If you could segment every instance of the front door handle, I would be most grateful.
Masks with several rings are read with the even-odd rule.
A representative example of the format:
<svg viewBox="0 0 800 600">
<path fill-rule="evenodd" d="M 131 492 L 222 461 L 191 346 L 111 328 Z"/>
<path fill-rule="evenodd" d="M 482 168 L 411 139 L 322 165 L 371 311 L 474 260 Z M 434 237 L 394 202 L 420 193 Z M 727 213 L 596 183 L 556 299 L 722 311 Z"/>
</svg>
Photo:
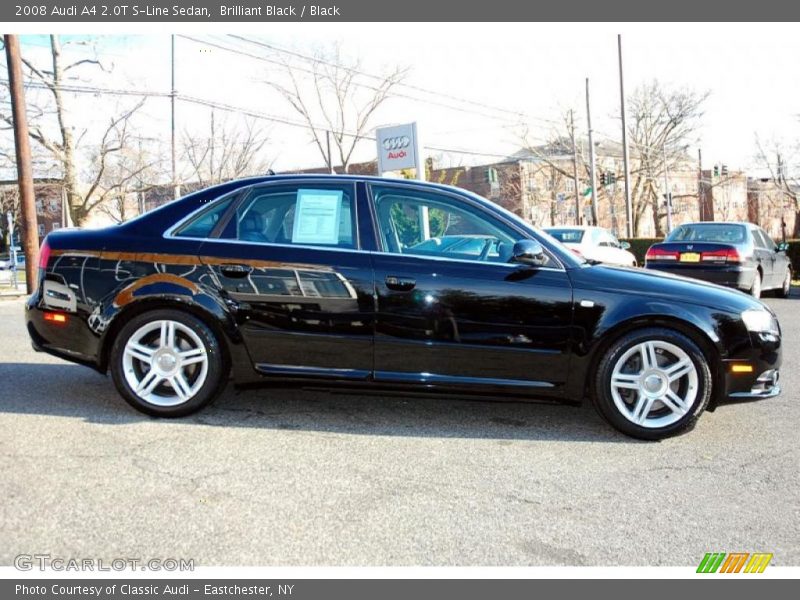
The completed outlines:
<svg viewBox="0 0 800 600">
<path fill-rule="evenodd" d="M 410 291 L 416 286 L 416 282 L 413 278 L 394 276 L 389 275 L 385 279 L 385 283 L 388 289 L 399 291 Z"/>
<path fill-rule="evenodd" d="M 246 265 L 240 264 L 223 264 L 220 268 L 221 273 L 227 277 L 236 278 L 242 278 L 248 276 L 252 271 L 252 267 Z"/>
</svg>

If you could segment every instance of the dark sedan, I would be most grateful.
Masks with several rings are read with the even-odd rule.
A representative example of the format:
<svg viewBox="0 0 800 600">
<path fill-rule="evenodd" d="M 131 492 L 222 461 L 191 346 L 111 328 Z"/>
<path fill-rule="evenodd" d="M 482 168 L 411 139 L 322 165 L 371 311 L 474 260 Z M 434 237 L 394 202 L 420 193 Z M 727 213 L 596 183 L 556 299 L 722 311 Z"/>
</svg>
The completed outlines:
<svg viewBox="0 0 800 600">
<path fill-rule="evenodd" d="M 777 395 L 782 336 L 775 315 L 759 301 L 735 292 L 651 272 L 589 264 L 544 233 L 487 200 L 457 188 L 417 182 L 350 176 L 272 176 L 231 182 L 191 194 L 126 223 L 105 230 L 51 232 L 41 250 L 38 288 L 27 303 L 27 326 L 35 348 L 110 373 L 120 393 L 132 406 L 152 416 L 184 416 L 212 402 L 231 376 L 237 384 L 270 381 L 451 393 L 519 399 L 534 398 L 577 404 L 588 398 L 611 425 L 632 437 L 658 439 L 690 429 L 706 408 L 712 410 L 727 397 L 765 398 Z M 452 252 L 452 243 L 467 246 L 477 240 L 478 251 Z"/>
<path fill-rule="evenodd" d="M 752 223 L 699 222 L 681 225 L 669 234 L 664 242 L 651 246 L 646 255 L 645 268 L 672 273 L 738 289 L 758 298 L 763 292 L 771 291 L 780 297 L 789 297 L 792 277 L 792 264 L 786 253 L 788 246 L 784 243 L 776 244 L 763 229 Z"/>
</svg>

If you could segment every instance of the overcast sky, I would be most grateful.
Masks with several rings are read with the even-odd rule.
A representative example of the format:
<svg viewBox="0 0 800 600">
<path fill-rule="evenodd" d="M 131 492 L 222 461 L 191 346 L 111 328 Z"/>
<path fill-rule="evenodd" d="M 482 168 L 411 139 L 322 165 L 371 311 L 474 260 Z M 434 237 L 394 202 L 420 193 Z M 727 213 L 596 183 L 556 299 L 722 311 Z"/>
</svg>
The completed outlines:
<svg viewBox="0 0 800 600">
<path fill-rule="evenodd" d="M 732 168 L 753 168 L 756 133 L 763 138 L 797 139 L 800 41 L 795 25 L 779 24 L 382 24 L 335 25 L 296 23 L 275 24 L 249 24 L 243 27 L 226 25 L 213 29 L 172 25 L 156 35 L 115 34 L 96 39 L 100 57 L 114 68 L 110 74 L 83 68 L 80 83 L 135 90 L 169 91 L 169 30 L 193 36 L 207 43 L 177 38 L 177 89 L 182 93 L 272 114 L 297 118 L 263 82 L 275 74 L 275 65 L 216 48 L 208 42 L 274 59 L 282 55 L 226 36 L 231 32 L 306 54 L 340 41 L 347 56 L 361 59 L 364 72 L 376 73 L 397 64 L 410 68 L 406 83 L 416 88 L 397 88 L 405 97 L 390 99 L 375 117 L 374 125 L 417 120 L 426 145 L 487 154 L 486 158 L 453 152 L 441 157 L 448 163 L 474 164 L 518 149 L 521 119 L 530 123 L 534 137 L 544 137 L 565 109 L 574 108 L 581 130 L 585 130 L 584 78 L 591 78 L 593 121 L 599 138 L 620 139 L 617 34 L 623 33 L 626 90 L 656 78 L 666 85 L 710 92 L 698 141 L 689 152 L 702 148 L 704 164 L 725 163 Z M 277 169 L 317 165 L 322 161 L 306 130 L 265 122 L 272 140 L 269 151 Z M 76 121 L 88 123 L 136 99 L 83 96 L 70 100 Z M 149 136 L 169 139 L 169 104 L 165 99 L 150 99 L 138 126 Z M 209 109 L 179 105 L 179 130 L 205 130 Z M 23 52 L 39 60 L 44 59 L 45 36 L 24 36 Z M 364 141 L 355 158 L 374 159 L 373 142 Z M 72 56 L 83 57 L 89 50 L 77 47 Z"/>
</svg>

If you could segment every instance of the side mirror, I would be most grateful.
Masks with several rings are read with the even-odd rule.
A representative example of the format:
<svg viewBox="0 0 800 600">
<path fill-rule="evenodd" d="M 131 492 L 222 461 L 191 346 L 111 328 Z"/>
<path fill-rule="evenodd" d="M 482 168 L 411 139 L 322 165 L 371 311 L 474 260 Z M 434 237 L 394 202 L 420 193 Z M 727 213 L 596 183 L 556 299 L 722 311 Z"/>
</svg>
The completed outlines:
<svg viewBox="0 0 800 600">
<path fill-rule="evenodd" d="M 620 243 L 620 247 L 622 250 L 626 250 L 630 249 L 631 246 L 629 242 L 625 241 L 621 241 Z"/>
<path fill-rule="evenodd" d="M 777 245 L 777 251 L 780 252 L 784 252 L 788 251 L 789 247 L 789 243 L 787 242 L 782 242 L 778 244 Z"/>
<path fill-rule="evenodd" d="M 545 264 L 547 260 L 542 245 L 537 241 L 526 239 L 515 242 L 513 247 L 510 262 L 522 264 L 530 266 L 541 266 Z"/>
</svg>

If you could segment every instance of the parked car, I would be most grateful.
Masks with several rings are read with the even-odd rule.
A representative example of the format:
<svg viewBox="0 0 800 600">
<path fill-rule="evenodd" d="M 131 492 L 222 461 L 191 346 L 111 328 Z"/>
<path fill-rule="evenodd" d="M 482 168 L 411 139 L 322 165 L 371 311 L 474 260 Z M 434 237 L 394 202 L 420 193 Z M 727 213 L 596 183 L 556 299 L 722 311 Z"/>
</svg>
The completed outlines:
<svg viewBox="0 0 800 600">
<path fill-rule="evenodd" d="M 543 229 L 549 234 L 577 254 L 589 260 L 624 266 L 638 266 L 635 256 L 627 250 L 631 247 L 628 242 L 620 242 L 615 235 L 605 228 L 589 226 L 571 226 L 569 227 L 551 227 Z"/>
<path fill-rule="evenodd" d="M 789 245 L 782 243 L 776 244 L 763 229 L 752 223 L 714 222 L 700 222 L 681 225 L 671 232 L 663 243 L 655 244 L 647 250 L 645 268 L 694 278 L 738 289 L 749 293 L 758 299 L 764 291 L 773 291 L 780 297 L 789 297 L 792 276 L 792 264 L 786 253 Z"/>
<path fill-rule="evenodd" d="M 6 257 L 0 258 L 0 270 L 10 270 L 13 266 L 13 262 L 12 257 L 8 256 Z M 16 259 L 17 270 L 25 270 L 25 255 L 21 253 L 18 253 Z"/>
<path fill-rule="evenodd" d="M 652 272 L 590 263 L 496 204 L 461 189 L 421 182 L 353 176 L 302 176 L 261 177 L 230 182 L 193 193 L 123 224 L 104 229 L 53 232 L 43 241 L 37 289 L 27 302 L 26 323 L 35 348 L 110 373 L 121 395 L 135 408 L 152 416 L 180 417 L 206 406 L 222 391 L 230 375 L 237 384 L 278 380 L 344 386 L 525 399 L 534 398 L 579 404 L 587 397 L 610 424 L 630 436 L 654 440 L 688 430 L 707 407 L 713 409 L 727 397 L 764 398 L 777 395 L 782 335 L 775 315 L 762 303 L 737 292 Z M 489 239 L 494 251 L 455 257 L 430 239 Z"/>
</svg>

